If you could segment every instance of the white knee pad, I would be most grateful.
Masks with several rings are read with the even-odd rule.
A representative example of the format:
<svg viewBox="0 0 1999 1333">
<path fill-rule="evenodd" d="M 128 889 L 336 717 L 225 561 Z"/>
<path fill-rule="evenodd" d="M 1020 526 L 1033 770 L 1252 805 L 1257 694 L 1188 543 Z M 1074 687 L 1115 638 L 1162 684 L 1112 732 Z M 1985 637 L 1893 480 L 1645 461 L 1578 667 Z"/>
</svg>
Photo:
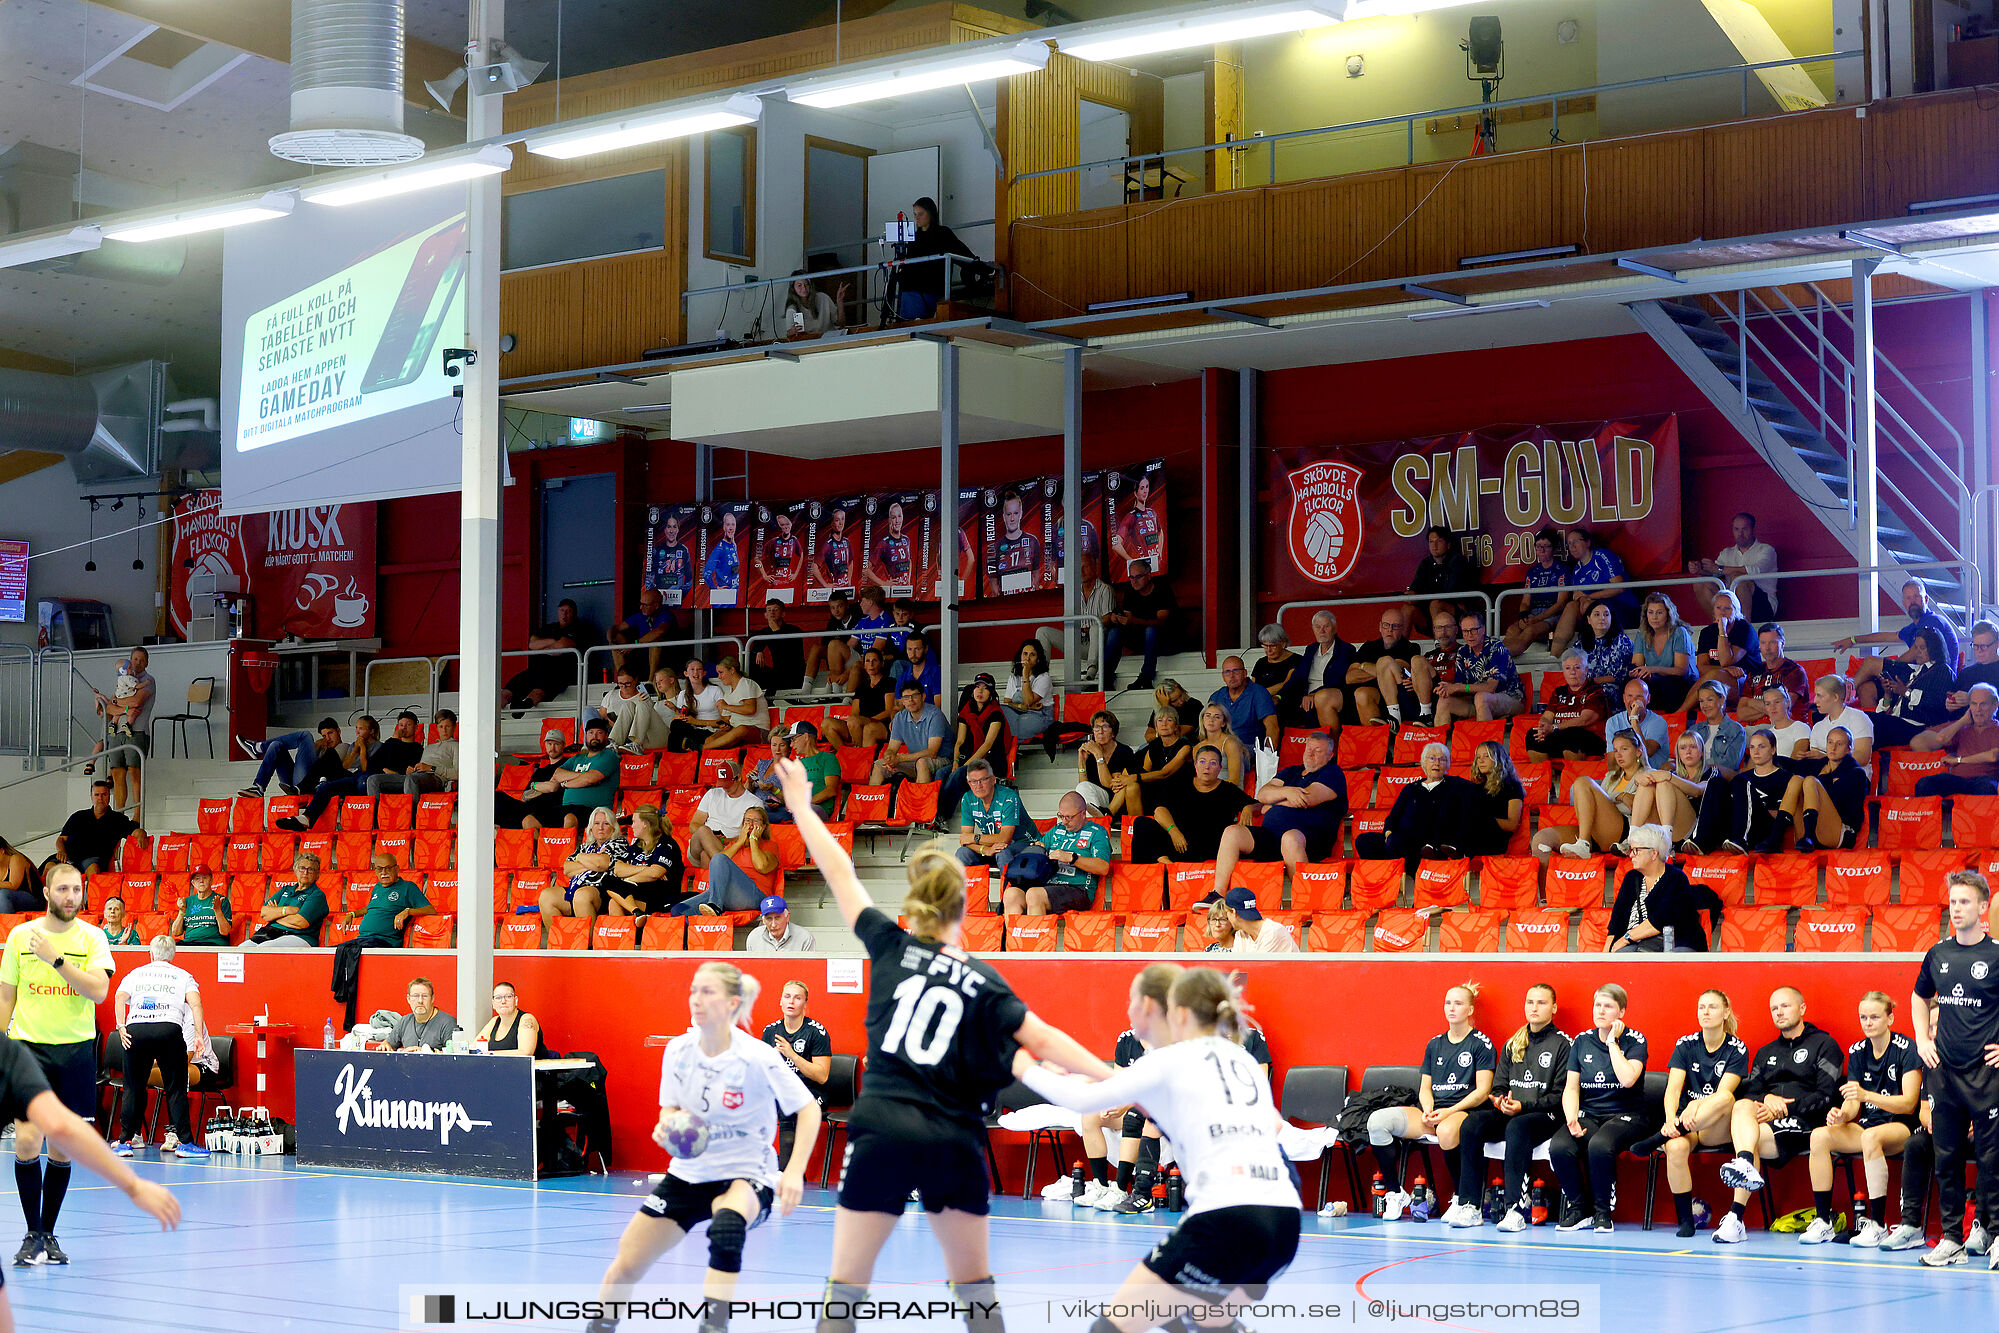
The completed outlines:
<svg viewBox="0 0 1999 1333">
<path fill-rule="evenodd" d="M 1377 1147 L 1386 1146 L 1394 1142 L 1405 1125 L 1405 1114 L 1398 1108 L 1385 1108 L 1371 1113 L 1367 1125 L 1367 1133 L 1370 1144 Z"/>
</svg>

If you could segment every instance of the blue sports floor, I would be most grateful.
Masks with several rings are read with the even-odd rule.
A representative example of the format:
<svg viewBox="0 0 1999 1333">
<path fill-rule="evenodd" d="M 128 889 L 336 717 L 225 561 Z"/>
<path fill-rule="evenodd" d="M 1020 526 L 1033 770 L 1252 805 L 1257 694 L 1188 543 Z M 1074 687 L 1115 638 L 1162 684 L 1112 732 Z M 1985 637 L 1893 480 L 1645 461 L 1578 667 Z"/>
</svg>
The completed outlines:
<svg viewBox="0 0 1999 1333">
<path fill-rule="evenodd" d="M 80 1170 L 59 1222 L 58 1236 L 74 1261 L 66 1268 L 6 1269 L 6 1290 L 21 1330 L 381 1330 L 414 1328 L 405 1284 L 536 1283 L 594 1285 L 646 1185 L 639 1175 L 564 1180 L 537 1187 L 475 1181 L 300 1169 L 291 1164 L 247 1166 L 219 1155 L 210 1164 L 160 1162 L 149 1152 L 133 1165 L 174 1188 L 185 1208 L 181 1231 L 164 1235 L 111 1187 Z M 1803 1330 L 1989 1330 L 1999 1321 L 1999 1277 L 1983 1265 L 1925 1271 L 1914 1253 L 1872 1254 L 1753 1232 L 1747 1244 L 1728 1248 L 1623 1224 L 1610 1236 L 1537 1229 L 1523 1234 L 1307 1216 L 1298 1258 L 1270 1298 L 1412 1296 L 1434 1284 L 1601 1286 L 1604 1329 Z M 1108 1295 L 1169 1225 L 1168 1218 L 1125 1217 L 1008 1197 L 994 1200 L 992 1257 L 1003 1300 L 1041 1307 L 1043 1295 Z M 830 1255 L 832 1195 L 810 1189 L 800 1210 L 750 1233 L 744 1281 L 795 1296 L 817 1296 Z M 874 1291 L 941 1298 L 941 1268 L 934 1242 L 913 1208 L 883 1253 Z M 654 1282 L 696 1293 L 706 1253 L 705 1232 L 698 1232 L 654 1269 Z M 737 1317 L 735 1333 L 811 1326 Z M 1422 1328 L 1485 1329 L 1497 1324 L 1467 1317 Z M 1334 1327 L 1332 1321 L 1251 1321 L 1257 1327 Z M 0 1219 L 18 1218 L 18 1205 L 7 1190 Z"/>
</svg>

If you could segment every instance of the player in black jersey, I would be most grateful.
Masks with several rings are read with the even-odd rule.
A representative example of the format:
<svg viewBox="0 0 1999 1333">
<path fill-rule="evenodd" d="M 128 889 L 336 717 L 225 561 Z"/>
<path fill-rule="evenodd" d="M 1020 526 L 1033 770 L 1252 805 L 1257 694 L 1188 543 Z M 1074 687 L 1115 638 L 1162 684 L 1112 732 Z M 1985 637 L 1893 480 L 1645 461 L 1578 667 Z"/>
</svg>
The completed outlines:
<svg viewBox="0 0 1999 1333">
<path fill-rule="evenodd" d="M 1868 1197 L 1866 1219 L 1856 1218 L 1854 1244 L 1874 1249 L 1884 1235 L 1889 1156 L 1901 1153 L 1915 1125 L 1923 1070 L 1911 1040 L 1891 1030 L 1895 1003 L 1885 992 L 1870 991 L 1859 1000 L 1858 1013 L 1863 1039 L 1847 1049 L 1847 1080 L 1839 1089 L 1842 1102 L 1827 1112 L 1824 1125 L 1812 1132 L 1809 1166 L 1817 1216 L 1801 1237 L 1801 1243 L 1818 1244 L 1834 1240 L 1832 1196 L 1835 1151 L 1862 1156 Z"/>
<path fill-rule="evenodd" d="M 1458 1149 L 1460 1129 L 1470 1111 L 1487 1104 L 1491 1094 L 1497 1057 L 1490 1038 L 1472 1026 L 1479 985 L 1469 982 L 1448 988 L 1442 1009 L 1448 1029 L 1428 1042 L 1420 1068 L 1417 1105 L 1372 1111 L 1367 1122 L 1367 1135 L 1379 1169 L 1391 1190 L 1399 1190 L 1406 1141 L 1434 1136 L 1448 1158 Z M 1464 1183 L 1467 1199 L 1476 1199 L 1477 1179 Z"/>
<path fill-rule="evenodd" d="M 1646 1036 L 1625 1026 L 1628 995 L 1620 985 L 1606 983 L 1593 996 L 1593 1027 L 1573 1038 L 1562 1100 L 1564 1124 L 1550 1140 L 1550 1165 L 1561 1184 L 1562 1199 L 1558 1230 L 1574 1231 L 1593 1224 L 1596 1233 L 1614 1232 L 1613 1201 L 1617 1156 L 1649 1133 L 1656 1109 L 1645 1104 L 1641 1083 L 1649 1052 Z"/>
<path fill-rule="evenodd" d="M 1566 1073 L 1570 1039 L 1553 1025 L 1558 999 L 1553 985 L 1537 983 L 1529 987 L 1524 998 L 1524 1023 L 1500 1048 L 1489 1104 L 1471 1110 L 1460 1127 L 1459 1204 L 1446 1212 L 1444 1220 L 1453 1227 L 1467 1228 L 1483 1225 L 1483 1212 L 1472 1200 L 1478 1184 L 1485 1176 L 1485 1144 L 1503 1141 L 1505 1148 L 1503 1198 L 1506 1210 L 1498 1229 L 1508 1232 L 1523 1230 L 1528 1223 L 1521 1202 L 1534 1152 L 1558 1127 L 1562 1086 Z"/>
<path fill-rule="evenodd" d="M 1943 1266 L 1967 1262 L 1968 1250 L 1955 1233 L 1964 1212 L 1964 1138 L 1969 1127 L 1981 1191 L 1999 1179 L 1999 944 L 1990 937 L 1980 915 L 1990 905 L 1990 888 L 1982 874 L 1960 870 L 1946 880 L 1952 936 L 1929 949 L 1913 987 L 1912 1011 L 1918 1052 L 1928 1069 L 1933 1098 L 1932 1118 L 1940 1206 L 1946 1230 L 1939 1244 L 1922 1257 L 1925 1266 Z M 1999 1272 L 1999 1245 L 1988 1265 Z"/>
<path fill-rule="evenodd" d="M 1739 1244 L 1746 1239 L 1745 1211 L 1749 1194 L 1765 1185 L 1758 1160 L 1773 1160 L 1777 1168 L 1810 1150 L 1812 1131 L 1825 1123 L 1828 1112 L 1842 1101 L 1839 1089 L 1844 1085 L 1844 1050 L 1826 1033 L 1805 1019 L 1806 1002 L 1795 986 L 1781 986 L 1770 995 L 1769 1009 L 1777 1037 L 1756 1051 L 1731 1113 L 1731 1138 L 1736 1155 L 1720 1167 L 1719 1175 L 1733 1189 L 1733 1201 L 1709 1238 L 1717 1244 Z"/>
<path fill-rule="evenodd" d="M 1642 1157 L 1664 1147 L 1668 1185 L 1675 1201 L 1679 1238 L 1691 1238 L 1696 1232 L 1690 1160 L 1695 1149 L 1730 1144 L 1732 1112 L 1737 1088 L 1748 1073 L 1749 1051 L 1738 1035 L 1732 1003 L 1726 993 L 1710 987 L 1697 998 L 1698 1031 L 1680 1037 L 1669 1058 L 1666 1091 L 1662 1108 L 1666 1118 L 1658 1134 L 1632 1145 L 1631 1152 Z"/>
<path fill-rule="evenodd" d="M 953 851 L 934 845 L 908 860 L 910 888 L 901 908 L 914 930 L 906 930 L 874 905 L 845 853 L 813 807 L 812 780 L 795 760 L 777 762 L 787 807 L 849 925 L 870 956 L 867 1079 L 852 1111 L 833 1240 L 832 1271 L 818 1328 L 823 1333 L 853 1333 L 855 1304 L 865 1301 L 876 1258 L 899 1220 L 914 1188 L 943 1251 L 946 1270 L 971 1333 L 1003 1328 L 988 1256 L 988 1188 L 984 1120 L 999 1092 L 1011 1082 L 1013 1054 L 1020 1047 L 1073 1072 L 1101 1080 L 1112 1071 L 1072 1038 L 1034 1015 L 989 964 L 965 954 L 958 944 L 966 902 L 964 871 Z"/>
</svg>

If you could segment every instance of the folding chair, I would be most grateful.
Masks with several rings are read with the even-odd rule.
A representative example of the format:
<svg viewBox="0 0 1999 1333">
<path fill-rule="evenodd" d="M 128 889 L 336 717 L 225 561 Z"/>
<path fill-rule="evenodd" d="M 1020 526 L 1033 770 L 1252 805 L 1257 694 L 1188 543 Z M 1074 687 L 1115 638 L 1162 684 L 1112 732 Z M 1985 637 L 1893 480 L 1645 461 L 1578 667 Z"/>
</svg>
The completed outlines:
<svg viewBox="0 0 1999 1333">
<path fill-rule="evenodd" d="M 1441 952 L 1498 953 L 1507 921 L 1505 914 L 1496 910 L 1482 909 L 1443 912 L 1439 922 L 1439 948 Z"/>
<path fill-rule="evenodd" d="M 1344 861 L 1303 864 L 1295 868 L 1291 884 L 1291 901 L 1294 908 L 1314 913 L 1339 910 L 1343 907 L 1346 894 L 1349 863 Z"/>
<path fill-rule="evenodd" d="M 1328 910 L 1314 910 L 1306 936 L 1307 946 L 1312 953 L 1360 953 L 1364 951 L 1369 913 L 1362 910 Z"/>
<path fill-rule="evenodd" d="M 1566 910 L 1585 910 L 1604 906 L 1606 878 L 1610 858 L 1602 854 L 1579 859 L 1558 856 L 1550 859 L 1546 867 L 1545 897 L 1548 907 Z"/>
<path fill-rule="evenodd" d="M 1429 927 L 1429 915 L 1410 909 L 1392 908 L 1383 911 L 1377 916 L 1372 935 L 1374 952 L 1378 954 L 1421 951 L 1424 946 Z"/>
<path fill-rule="evenodd" d="M 1840 908 L 1807 909 L 1800 912 L 1796 930 L 1796 947 L 1798 952 L 1860 952 L 1869 914 L 1865 907 L 1844 907 Z"/>
<path fill-rule="evenodd" d="M 1906 904 L 1943 904 L 1947 902 L 1947 879 L 1950 874 L 1969 868 L 1971 858 L 1968 854 L 1951 849 L 1931 849 L 1906 852 L 1899 857 L 1899 902 Z"/>
<path fill-rule="evenodd" d="M 1076 911 L 1065 914 L 1062 935 L 1064 952 L 1113 952 L 1116 947 L 1116 932 L 1121 919 L 1117 913 L 1108 911 Z"/>
<path fill-rule="evenodd" d="M 1372 912 L 1393 907 L 1400 900 L 1404 874 L 1403 862 L 1398 858 L 1383 860 L 1356 860 L 1350 863 L 1349 889 L 1353 909 Z"/>
<path fill-rule="evenodd" d="M 1852 850 L 1823 853 L 1826 901 L 1831 907 L 1885 905 L 1890 902 L 1893 870 L 1888 853 L 1877 851 Z"/>
<path fill-rule="evenodd" d="M 1570 913 L 1566 910 L 1546 909 L 1521 909 L 1513 912 L 1507 920 L 1504 935 L 1506 953 L 1562 953 L 1567 951 Z"/>
<path fill-rule="evenodd" d="M 1475 862 L 1478 885 L 1478 902 L 1481 907 L 1505 911 L 1537 908 L 1542 867 L 1539 858 L 1529 855 L 1481 856 Z"/>
<path fill-rule="evenodd" d="M 1424 860 L 1419 862 L 1415 877 L 1414 904 L 1417 908 L 1432 907 L 1456 907 L 1469 905 L 1469 879 L 1471 864 L 1470 860 Z"/>
<path fill-rule="evenodd" d="M 1161 911 L 1140 911 L 1126 917 L 1124 928 L 1124 951 L 1129 952 L 1176 953 L 1180 921 L 1179 914 Z"/>
<path fill-rule="evenodd" d="M 1736 908 L 1725 915 L 1718 942 L 1722 951 L 1732 953 L 1780 953 L 1786 951 L 1786 931 L 1789 913 L 1786 909 Z"/>
<path fill-rule="evenodd" d="M 1942 797 L 1904 798 L 1884 797 L 1874 801 L 1878 848 L 1885 851 L 1910 852 L 1939 848 L 1942 842 Z"/>
<path fill-rule="evenodd" d="M 1819 866 L 1816 854 L 1791 852 L 1753 857 L 1752 871 L 1755 902 L 1760 906 L 1790 906 L 1807 907 L 1817 904 L 1819 887 Z"/>
<path fill-rule="evenodd" d="M 1301 1066 L 1292 1066 L 1286 1071 L 1280 1095 L 1280 1114 L 1287 1120 L 1308 1128 L 1333 1126 L 1337 1124 L 1347 1098 L 1348 1067 L 1344 1065 Z M 1348 1184 L 1351 1209 L 1358 1210 L 1363 1198 L 1356 1156 L 1344 1141 L 1334 1140 L 1319 1157 L 1320 1177 L 1316 1207 L 1323 1207 L 1327 1200 L 1330 1171 L 1336 1154 L 1344 1160 Z"/>
<path fill-rule="evenodd" d="M 1005 948 L 1007 952 L 1056 952 L 1060 939 L 1062 917 L 1050 915 L 1038 916 L 1012 915 L 1001 918 L 1005 923 Z"/>
</svg>

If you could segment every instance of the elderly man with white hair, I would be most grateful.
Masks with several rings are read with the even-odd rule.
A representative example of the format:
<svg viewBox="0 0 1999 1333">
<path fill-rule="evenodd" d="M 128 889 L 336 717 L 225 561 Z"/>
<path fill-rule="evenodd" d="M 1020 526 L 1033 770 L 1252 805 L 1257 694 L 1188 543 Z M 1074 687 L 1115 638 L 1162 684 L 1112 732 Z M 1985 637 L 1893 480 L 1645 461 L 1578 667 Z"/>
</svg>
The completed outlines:
<svg viewBox="0 0 1999 1333">
<path fill-rule="evenodd" d="M 145 1146 L 142 1115 L 153 1068 L 158 1066 L 170 1127 L 161 1145 L 162 1155 L 205 1160 L 211 1154 L 192 1131 L 187 1093 L 190 1057 L 199 1063 L 209 1056 L 209 1043 L 197 978 L 172 963 L 177 949 L 173 939 L 163 934 L 151 942 L 152 961 L 132 971 L 120 982 L 114 997 L 114 1021 L 124 1056 L 124 1087 L 121 1118 L 121 1137 L 111 1148 L 119 1157 L 129 1157 Z"/>
<path fill-rule="evenodd" d="M 1338 622 L 1333 612 L 1322 608 L 1311 617 L 1312 642 L 1305 646 L 1288 680 L 1277 691 L 1285 725 L 1318 727 L 1337 740 L 1347 699 L 1347 679 L 1353 660 L 1352 648 L 1338 636 Z"/>
<path fill-rule="evenodd" d="M 1475 822 L 1477 790 L 1469 780 L 1450 774 L 1450 747 L 1437 741 L 1424 746 L 1420 756 L 1421 779 L 1404 787 L 1398 794 L 1382 831 L 1362 833 L 1356 839 L 1356 852 L 1361 859 L 1401 859 L 1411 873 L 1423 859 L 1455 859 L 1465 854 L 1461 849 Z"/>
<path fill-rule="evenodd" d="M 1254 793 L 1262 808 L 1261 826 L 1234 825 L 1224 830 L 1217 852 L 1213 892 L 1224 895 L 1230 888 L 1238 859 L 1262 862 L 1283 860 L 1290 875 L 1301 865 L 1328 859 L 1336 845 L 1348 808 L 1345 776 L 1335 763 L 1333 741 L 1325 732 L 1315 732 L 1306 739 L 1301 763 L 1282 768 Z"/>
<path fill-rule="evenodd" d="M 1999 689 L 1982 682 L 1972 684 L 1966 693 L 1967 711 L 1959 718 L 1925 730 L 1912 739 L 1911 748 L 1918 751 L 1940 751 L 1945 755 L 1946 771 L 1921 777 L 1914 788 L 1917 797 L 1999 795 L 1999 721 L 1995 721 L 1995 707 L 1999 707 Z"/>
</svg>

